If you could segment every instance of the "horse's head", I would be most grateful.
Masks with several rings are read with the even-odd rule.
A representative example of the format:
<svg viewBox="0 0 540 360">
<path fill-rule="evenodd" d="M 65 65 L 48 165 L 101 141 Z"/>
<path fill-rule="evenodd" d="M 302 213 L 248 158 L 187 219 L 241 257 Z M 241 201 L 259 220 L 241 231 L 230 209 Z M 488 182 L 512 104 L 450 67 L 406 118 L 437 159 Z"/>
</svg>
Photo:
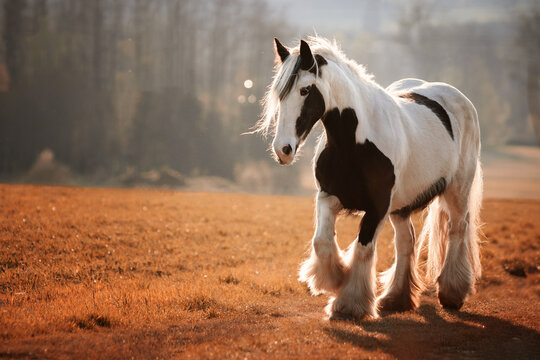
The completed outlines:
<svg viewBox="0 0 540 360">
<path fill-rule="evenodd" d="M 327 88 L 323 82 L 321 67 L 327 64 L 326 60 L 320 55 L 313 55 L 309 45 L 302 40 L 299 47 L 290 51 L 275 38 L 275 44 L 277 67 L 277 72 L 272 85 L 266 97 L 264 117 L 258 127 L 265 132 L 271 127 L 275 127 L 275 135 L 271 146 L 280 164 L 291 164 L 299 148 L 304 142 L 312 128 L 325 112 L 325 100 Z"/>
</svg>

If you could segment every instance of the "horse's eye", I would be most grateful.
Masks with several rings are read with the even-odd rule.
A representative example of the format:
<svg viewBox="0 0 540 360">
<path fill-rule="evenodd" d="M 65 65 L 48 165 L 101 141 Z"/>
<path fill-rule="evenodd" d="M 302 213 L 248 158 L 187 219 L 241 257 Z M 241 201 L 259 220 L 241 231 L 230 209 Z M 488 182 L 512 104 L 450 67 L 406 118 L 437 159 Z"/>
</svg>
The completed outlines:
<svg viewBox="0 0 540 360">
<path fill-rule="evenodd" d="M 310 86 L 307 86 L 300 89 L 300 94 L 301 96 L 305 96 L 309 93 L 310 89 Z"/>
</svg>

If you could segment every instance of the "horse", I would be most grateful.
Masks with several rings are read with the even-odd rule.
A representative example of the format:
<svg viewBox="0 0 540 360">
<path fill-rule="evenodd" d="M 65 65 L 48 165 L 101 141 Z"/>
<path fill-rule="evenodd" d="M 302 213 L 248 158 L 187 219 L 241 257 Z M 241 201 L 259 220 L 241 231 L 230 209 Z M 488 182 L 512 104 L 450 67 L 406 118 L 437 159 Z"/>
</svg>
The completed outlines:
<svg viewBox="0 0 540 360">
<path fill-rule="evenodd" d="M 312 294 L 328 294 L 330 298 L 326 311 L 329 319 L 361 320 L 367 317 L 377 318 L 380 311 L 409 311 L 418 307 L 420 295 L 425 285 L 418 272 L 421 250 L 427 248 L 425 280 L 436 287 L 440 304 L 446 309 L 459 309 L 475 289 L 475 283 L 481 275 L 479 247 L 479 214 L 482 197 L 482 173 L 480 161 L 480 135 L 478 115 L 471 101 L 453 86 L 440 82 L 429 82 L 412 78 L 400 80 L 385 88 L 378 85 L 364 67 L 346 56 L 339 48 L 336 41 L 314 36 L 289 49 L 275 37 L 275 74 L 262 103 L 263 112 L 253 131 L 264 135 L 273 134 L 273 156 L 282 165 L 290 165 L 315 124 L 320 121 L 324 130 L 316 146 L 313 167 L 317 188 L 316 203 L 316 224 L 309 257 L 300 267 L 299 280 L 306 283 Z M 377 297 L 376 240 L 388 218 L 393 226 L 395 251 L 393 265 L 381 275 L 382 291 Z M 362 215 L 358 236 L 345 251 L 336 242 L 335 226 L 336 216 L 342 213 Z M 410 215 L 425 208 L 427 214 L 418 242 Z"/>
</svg>

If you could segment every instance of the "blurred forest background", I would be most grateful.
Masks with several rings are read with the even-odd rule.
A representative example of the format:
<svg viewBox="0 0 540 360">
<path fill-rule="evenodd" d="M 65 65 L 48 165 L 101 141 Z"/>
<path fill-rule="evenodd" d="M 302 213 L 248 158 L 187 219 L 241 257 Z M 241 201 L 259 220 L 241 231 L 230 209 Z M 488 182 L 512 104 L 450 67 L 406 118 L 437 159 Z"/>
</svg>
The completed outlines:
<svg viewBox="0 0 540 360">
<path fill-rule="evenodd" d="M 537 1 L 475 0 L 440 1 L 416 0 L 344 1 L 333 5 L 331 1 L 237 0 L 0 0 L 0 181 L 117 186 L 144 184 L 187 186 L 190 179 L 226 184 L 246 191 L 291 192 L 297 185 L 313 182 L 308 170 L 312 150 L 307 150 L 298 166 L 282 168 L 273 163 L 267 152 L 268 142 L 257 136 L 240 135 L 255 124 L 261 109 L 260 101 L 272 76 L 274 35 L 290 46 L 316 30 L 320 35 L 338 39 L 347 55 L 364 64 L 383 87 L 405 76 L 452 83 L 475 103 L 480 116 L 485 149 L 511 144 L 537 146 L 540 136 L 540 7 Z"/>
</svg>

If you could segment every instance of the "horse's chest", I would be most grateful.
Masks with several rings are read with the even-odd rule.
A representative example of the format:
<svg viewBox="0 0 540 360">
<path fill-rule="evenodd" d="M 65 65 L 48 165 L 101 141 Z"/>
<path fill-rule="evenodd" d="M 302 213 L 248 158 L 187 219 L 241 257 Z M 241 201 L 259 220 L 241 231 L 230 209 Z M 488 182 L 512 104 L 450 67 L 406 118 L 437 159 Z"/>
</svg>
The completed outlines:
<svg viewBox="0 0 540 360">
<path fill-rule="evenodd" d="M 315 172 L 316 177 L 322 190 L 329 194 L 337 196 L 345 208 L 351 210 L 364 210 L 367 200 L 367 196 L 366 179 L 350 154 L 345 156 L 340 150 L 332 147 L 327 147 L 322 152 L 317 160 Z"/>
<path fill-rule="evenodd" d="M 369 211 L 373 209 L 379 212 L 385 212 L 389 206 L 391 193 L 395 180 L 393 164 L 371 141 L 367 140 L 361 144 L 356 143 L 354 135 L 356 129 L 357 121 L 355 114 L 348 114 L 345 110 L 338 118 L 328 118 L 323 119 L 327 135 L 328 143 L 316 161 L 315 175 L 322 191 L 337 196 L 345 209 Z M 348 119 L 344 115 L 352 118 Z"/>
</svg>

